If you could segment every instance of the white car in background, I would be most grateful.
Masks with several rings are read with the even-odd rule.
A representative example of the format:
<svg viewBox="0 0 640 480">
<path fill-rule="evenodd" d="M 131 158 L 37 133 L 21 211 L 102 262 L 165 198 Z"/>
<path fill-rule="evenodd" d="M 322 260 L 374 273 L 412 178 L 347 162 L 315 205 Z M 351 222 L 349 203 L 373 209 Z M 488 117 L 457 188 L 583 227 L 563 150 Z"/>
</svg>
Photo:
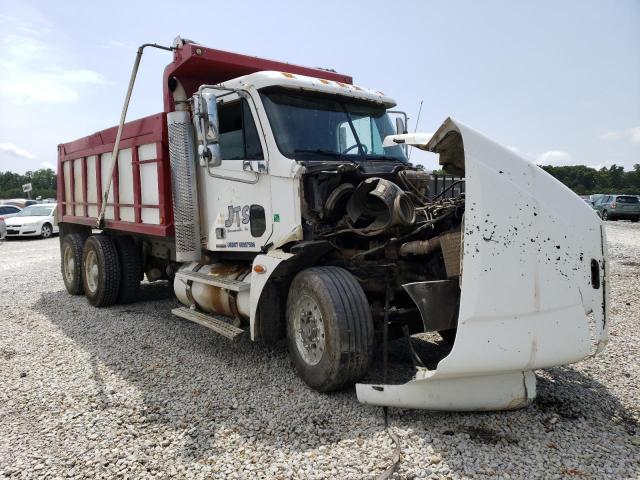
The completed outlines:
<svg viewBox="0 0 640 480">
<path fill-rule="evenodd" d="M 48 238 L 59 231 L 55 217 L 57 204 L 35 204 L 25 208 L 16 215 L 5 220 L 6 226 L 6 238 L 9 239 L 21 237 L 39 236 L 43 238 Z"/>
</svg>

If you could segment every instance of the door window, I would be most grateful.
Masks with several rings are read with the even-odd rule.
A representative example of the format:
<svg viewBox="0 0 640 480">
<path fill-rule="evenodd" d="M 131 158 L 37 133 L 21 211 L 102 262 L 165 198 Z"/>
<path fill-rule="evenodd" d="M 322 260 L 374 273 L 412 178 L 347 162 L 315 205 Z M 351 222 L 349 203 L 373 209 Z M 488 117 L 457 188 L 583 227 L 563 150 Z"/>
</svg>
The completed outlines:
<svg viewBox="0 0 640 480">
<path fill-rule="evenodd" d="M 618 203 L 629 204 L 638 204 L 639 202 L 638 197 L 632 196 L 619 196 L 615 199 Z"/>
<path fill-rule="evenodd" d="M 219 143 L 223 160 L 261 160 L 264 158 L 257 130 L 248 103 L 243 99 L 218 105 L 219 125 Z"/>
</svg>

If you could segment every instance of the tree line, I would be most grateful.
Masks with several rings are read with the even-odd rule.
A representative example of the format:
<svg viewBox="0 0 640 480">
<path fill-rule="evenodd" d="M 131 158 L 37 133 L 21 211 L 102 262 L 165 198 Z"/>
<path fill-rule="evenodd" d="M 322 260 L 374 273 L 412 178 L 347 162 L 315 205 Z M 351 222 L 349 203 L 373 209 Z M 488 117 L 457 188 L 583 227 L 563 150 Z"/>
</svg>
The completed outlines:
<svg viewBox="0 0 640 480">
<path fill-rule="evenodd" d="M 540 166 L 546 171 L 580 195 L 586 195 L 596 193 L 617 193 L 640 194 L 640 164 L 635 164 L 633 170 L 625 172 L 624 167 L 615 165 L 598 169 L 582 165 L 568 166 Z M 8 171 L 0 173 L 0 199 L 17 198 L 26 198 L 26 194 L 22 192 L 22 184 L 31 183 L 33 187 L 32 197 L 56 198 L 56 173 L 51 169 L 40 169 L 35 171 L 28 171 L 24 174 L 19 174 Z M 433 173 L 443 173 L 440 169 Z"/>
<path fill-rule="evenodd" d="M 546 171 L 560 181 L 570 188 L 576 193 L 580 195 L 585 195 L 597 193 L 622 193 L 640 195 L 640 164 L 635 164 L 632 171 L 624 171 L 624 167 L 615 165 L 608 167 L 604 167 L 597 169 L 581 165 L 571 166 L 540 166 Z"/>
<path fill-rule="evenodd" d="M 0 199 L 19 198 L 27 198 L 27 194 L 22 191 L 22 185 L 31 183 L 33 189 L 31 193 L 31 198 L 36 198 L 40 196 L 43 198 L 56 198 L 56 173 L 51 169 L 40 169 L 35 171 L 28 171 L 24 174 L 20 174 L 8 171 L 0 172 Z"/>
<path fill-rule="evenodd" d="M 610 167 L 603 167 L 599 169 L 582 165 L 564 166 L 538 165 L 543 169 L 571 189 L 578 195 L 588 195 L 597 193 L 622 194 L 627 194 L 640 195 L 640 164 L 635 164 L 632 171 L 625 171 L 623 166 L 618 166 L 614 164 Z M 443 169 L 432 170 L 432 174 L 442 175 L 446 174 Z"/>
</svg>

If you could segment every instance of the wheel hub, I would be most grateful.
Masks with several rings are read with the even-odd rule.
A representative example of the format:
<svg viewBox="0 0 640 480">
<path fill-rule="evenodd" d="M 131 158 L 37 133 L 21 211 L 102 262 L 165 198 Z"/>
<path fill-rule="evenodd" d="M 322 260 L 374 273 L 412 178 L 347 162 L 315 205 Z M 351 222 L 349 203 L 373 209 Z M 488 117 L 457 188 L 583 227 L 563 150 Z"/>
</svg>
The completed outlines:
<svg viewBox="0 0 640 480">
<path fill-rule="evenodd" d="M 87 283 L 88 288 L 93 294 L 97 289 L 98 283 L 99 269 L 96 255 L 94 251 L 90 251 L 87 256 L 85 263 L 85 272 Z"/>
<path fill-rule="evenodd" d="M 64 273 L 66 278 L 69 283 L 73 281 L 73 279 L 75 272 L 75 263 L 72 248 L 67 246 L 65 249 L 63 262 L 65 269 Z"/>
<path fill-rule="evenodd" d="M 325 345 L 325 336 L 323 319 L 318 304 L 311 297 L 305 295 L 300 298 L 297 307 L 294 322 L 296 345 L 298 350 L 304 361 L 310 365 L 315 365 L 319 363 L 324 353 Z"/>
</svg>

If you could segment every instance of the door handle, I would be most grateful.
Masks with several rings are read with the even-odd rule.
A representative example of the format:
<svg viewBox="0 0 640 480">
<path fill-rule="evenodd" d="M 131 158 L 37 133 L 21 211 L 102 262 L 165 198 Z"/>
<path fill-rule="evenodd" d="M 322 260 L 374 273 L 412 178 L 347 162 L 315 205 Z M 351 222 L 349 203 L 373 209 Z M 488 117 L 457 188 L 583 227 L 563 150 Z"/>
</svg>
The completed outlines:
<svg viewBox="0 0 640 480">
<path fill-rule="evenodd" d="M 244 160 L 243 163 L 243 171 L 250 171 L 258 173 L 267 173 L 267 167 L 266 162 L 262 161 L 258 161 Z"/>
</svg>

